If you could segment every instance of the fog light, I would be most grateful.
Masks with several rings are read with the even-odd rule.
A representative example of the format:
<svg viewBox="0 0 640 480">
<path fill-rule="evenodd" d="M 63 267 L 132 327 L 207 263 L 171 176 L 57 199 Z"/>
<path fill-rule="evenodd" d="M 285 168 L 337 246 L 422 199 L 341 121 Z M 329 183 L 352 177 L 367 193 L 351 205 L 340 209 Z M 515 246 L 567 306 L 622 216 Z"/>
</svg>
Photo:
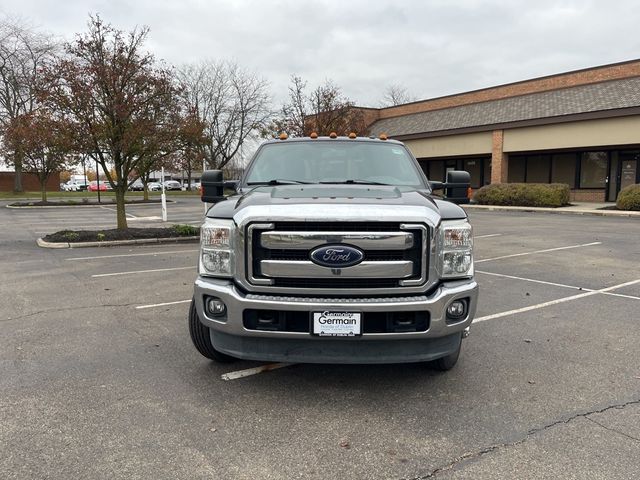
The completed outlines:
<svg viewBox="0 0 640 480">
<path fill-rule="evenodd" d="M 460 300 L 454 300 L 447 308 L 447 316 L 451 318 L 457 319 L 463 317 L 466 312 L 466 306 L 464 301 Z"/>
<path fill-rule="evenodd" d="M 226 307 L 224 303 L 220 299 L 215 297 L 210 297 L 207 302 L 207 308 L 209 312 L 212 316 L 220 316 L 224 315 L 226 311 Z"/>
</svg>

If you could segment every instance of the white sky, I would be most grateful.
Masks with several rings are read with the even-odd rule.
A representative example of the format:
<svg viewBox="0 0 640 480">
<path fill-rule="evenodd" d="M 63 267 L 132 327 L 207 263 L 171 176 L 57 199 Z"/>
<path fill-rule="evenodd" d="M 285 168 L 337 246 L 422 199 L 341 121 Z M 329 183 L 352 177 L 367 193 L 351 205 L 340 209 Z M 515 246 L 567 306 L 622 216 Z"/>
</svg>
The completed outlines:
<svg viewBox="0 0 640 480">
<path fill-rule="evenodd" d="M 290 76 L 296 73 L 308 81 L 311 88 L 330 77 L 349 97 L 361 106 L 378 106 L 386 86 L 393 83 L 403 85 L 418 99 L 440 96 L 540 76 L 640 57 L 640 38 L 637 34 L 640 17 L 640 3 L 636 0 L 457 0 L 392 1 L 380 0 L 325 1 L 263 0 L 136 0 L 0 0 L 0 13 L 21 17 L 41 28 L 71 40 L 74 33 L 85 30 L 88 13 L 97 13 L 118 28 L 128 30 L 137 25 L 148 25 L 151 30 L 147 46 L 157 57 L 175 65 L 206 59 L 234 59 L 241 65 L 257 72 L 270 82 L 275 103 L 279 104 L 286 96 Z"/>
</svg>

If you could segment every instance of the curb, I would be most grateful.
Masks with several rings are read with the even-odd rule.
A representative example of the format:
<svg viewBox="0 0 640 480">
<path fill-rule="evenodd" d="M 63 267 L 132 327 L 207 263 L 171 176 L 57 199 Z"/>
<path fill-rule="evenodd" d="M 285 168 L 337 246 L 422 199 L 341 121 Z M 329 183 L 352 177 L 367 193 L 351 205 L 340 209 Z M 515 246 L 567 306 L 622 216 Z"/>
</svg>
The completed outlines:
<svg viewBox="0 0 640 480">
<path fill-rule="evenodd" d="M 8 204 L 4 206 L 7 208 L 14 209 L 42 209 L 61 208 L 92 207 L 112 206 L 116 207 L 116 203 L 97 203 L 95 204 L 81 204 L 59 205 L 51 205 L 43 206 L 33 205 L 17 206 Z M 143 205 L 161 205 L 161 201 L 156 202 L 138 202 L 124 204 L 127 206 L 136 205 L 138 206 Z M 167 200 L 167 203 L 179 203 L 173 200 Z"/>
<path fill-rule="evenodd" d="M 463 205 L 463 208 L 467 209 L 467 208 L 480 210 L 499 211 L 543 213 L 563 214 L 574 215 L 587 215 L 631 218 L 636 217 L 640 218 L 640 212 L 633 211 L 581 210 L 570 210 L 558 208 L 528 207 L 500 206 L 476 205 Z"/>
<path fill-rule="evenodd" d="M 105 247 L 115 246 L 148 244 L 177 243 L 185 243 L 198 241 L 201 238 L 198 236 L 192 236 L 188 237 L 153 238 L 147 239 L 118 240 L 97 242 L 48 242 L 39 237 L 36 241 L 36 244 L 42 248 L 58 249 L 71 248 Z"/>
</svg>

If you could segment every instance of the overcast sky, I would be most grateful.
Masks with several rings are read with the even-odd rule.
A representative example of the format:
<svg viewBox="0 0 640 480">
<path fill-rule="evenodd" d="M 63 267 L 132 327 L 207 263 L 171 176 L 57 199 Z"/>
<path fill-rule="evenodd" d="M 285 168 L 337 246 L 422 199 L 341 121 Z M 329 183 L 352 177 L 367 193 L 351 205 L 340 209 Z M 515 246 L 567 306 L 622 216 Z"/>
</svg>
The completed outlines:
<svg viewBox="0 0 640 480">
<path fill-rule="evenodd" d="M 640 37 L 637 33 L 640 17 L 640 4 L 637 0 L 577 1 L 475 0 L 372 1 L 218 0 L 0 0 L 0 13 L 24 18 L 41 28 L 70 40 L 76 32 L 85 30 L 88 14 L 97 13 L 118 28 L 128 30 L 138 25 L 147 25 L 151 29 L 147 46 L 157 57 L 175 65 L 206 59 L 233 59 L 243 66 L 256 71 L 270 82 L 273 97 L 277 103 L 286 96 L 290 75 L 299 74 L 313 87 L 328 78 L 340 86 L 348 97 L 363 106 L 378 106 L 386 86 L 399 83 L 418 99 L 440 96 L 581 68 L 633 59 L 640 57 Z"/>
</svg>

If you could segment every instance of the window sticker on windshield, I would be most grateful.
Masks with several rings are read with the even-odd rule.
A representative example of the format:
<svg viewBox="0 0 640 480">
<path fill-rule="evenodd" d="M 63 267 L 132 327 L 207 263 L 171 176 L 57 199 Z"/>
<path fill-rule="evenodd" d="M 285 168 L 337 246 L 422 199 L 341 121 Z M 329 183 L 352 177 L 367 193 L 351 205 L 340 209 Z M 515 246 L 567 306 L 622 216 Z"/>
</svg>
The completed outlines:
<svg viewBox="0 0 640 480">
<path fill-rule="evenodd" d="M 403 155 L 403 150 L 400 148 L 393 148 L 392 151 L 394 154 L 399 155 Z"/>
</svg>

